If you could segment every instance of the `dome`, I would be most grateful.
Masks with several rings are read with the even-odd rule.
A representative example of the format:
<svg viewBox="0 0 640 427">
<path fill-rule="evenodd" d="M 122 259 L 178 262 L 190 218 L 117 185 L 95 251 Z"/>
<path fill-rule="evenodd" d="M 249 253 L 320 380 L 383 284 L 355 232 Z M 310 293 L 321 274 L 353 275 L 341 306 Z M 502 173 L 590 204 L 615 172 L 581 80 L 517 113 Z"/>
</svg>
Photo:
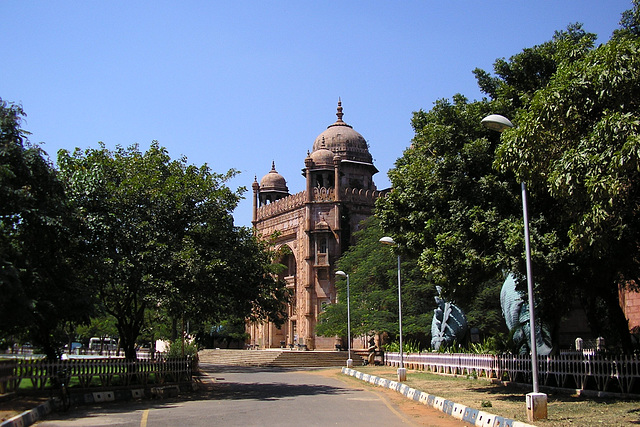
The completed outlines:
<svg viewBox="0 0 640 427">
<path fill-rule="evenodd" d="M 330 228 L 328 224 L 323 217 L 315 225 L 315 229 L 318 230 L 329 230 Z"/>
<path fill-rule="evenodd" d="M 333 160 L 335 156 L 333 152 L 325 148 L 321 148 L 310 154 L 310 156 L 316 168 L 328 167 L 333 168 Z"/>
<path fill-rule="evenodd" d="M 272 162 L 272 168 L 270 172 L 263 177 L 260 181 L 260 191 L 262 192 L 271 191 L 284 192 L 288 193 L 288 189 L 285 178 L 276 171 L 275 166 L 275 162 Z"/>
<path fill-rule="evenodd" d="M 339 156 L 344 160 L 349 160 L 367 163 L 372 163 L 372 157 L 368 149 L 367 143 L 363 136 L 357 132 L 349 125 L 342 120 L 343 116 L 341 102 L 339 100 L 336 114 L 338 118 L 336 122 L 331 125 L 315 139 L 313 146 L 313 152 L 323 149 L 331 150 L 335 155 Z"/>
</svg>

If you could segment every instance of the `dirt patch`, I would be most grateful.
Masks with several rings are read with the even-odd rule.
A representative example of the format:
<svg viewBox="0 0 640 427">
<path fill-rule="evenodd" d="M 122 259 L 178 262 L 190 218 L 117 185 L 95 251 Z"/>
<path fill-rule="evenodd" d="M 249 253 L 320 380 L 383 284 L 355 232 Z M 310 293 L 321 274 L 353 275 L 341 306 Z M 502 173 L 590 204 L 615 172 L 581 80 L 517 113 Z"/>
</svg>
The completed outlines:
<svg viewBox="0 0 640 427">
<path fill-rule="evenodd" d="M 49 399 L 42 397 L 18 396 L 8 396 L 2 398 L 0 401 L 0 422 L 3 422 L 21 413 L 35 408 L 39 405 L 46 402 Z"/>
</svg>

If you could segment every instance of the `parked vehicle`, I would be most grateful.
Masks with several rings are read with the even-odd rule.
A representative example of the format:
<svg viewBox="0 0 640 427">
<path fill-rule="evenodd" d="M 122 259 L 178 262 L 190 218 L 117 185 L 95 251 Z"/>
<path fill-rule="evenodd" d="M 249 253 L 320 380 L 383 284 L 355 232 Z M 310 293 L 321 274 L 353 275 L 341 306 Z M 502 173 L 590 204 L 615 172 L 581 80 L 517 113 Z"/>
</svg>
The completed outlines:
<svg viewBox="0 0 640 427">
<path fill-rule="evenodd" d="M 117 342 L 115 339 L 108 337 L 103 338 L 97 337 L 92 337 L 89 342 L 89 350 L 96 351 L 111 351 L 116 350 L 117 346 Z"/>
</svg>

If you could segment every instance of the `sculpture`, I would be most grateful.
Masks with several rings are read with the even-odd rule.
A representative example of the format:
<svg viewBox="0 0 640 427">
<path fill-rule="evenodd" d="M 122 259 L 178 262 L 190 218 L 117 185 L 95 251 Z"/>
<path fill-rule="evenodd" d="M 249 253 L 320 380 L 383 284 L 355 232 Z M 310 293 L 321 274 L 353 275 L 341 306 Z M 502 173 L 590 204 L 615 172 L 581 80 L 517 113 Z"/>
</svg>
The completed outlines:
<svg viewBox="0 0 640 427">
<path fill-rule="evenodd" d="M 460 308 L 454 304 L 446 301 L 441 297 L 442 289 L 440 286 L 436 286 L 439 295 L 434 298 L 439 307 L 434 310 L 431 331 L 432 336 L 431 345 L 432 349 L 438 351 L 442 345 L 449 346 L 455 341 L 461 342 L 467 331 L 468 327 L 466 317 Z"/>
<path fill-rule="evenodd" d="M 524 301 L 520 292 L 516 290 L 516 283 L 514 274 L 508 274 L 502 287 L 500 298 L 502 311 L 508 328 L 513 334 L 513 340 L 518 348 L 519 354 L 528 354 L 530 345 L 529 304 Z M 552 342 L 548 327 L 540 322 L 536 322 L 536 343 L 538 355 L 549 355 L 552 349 Z"/>
</svg>

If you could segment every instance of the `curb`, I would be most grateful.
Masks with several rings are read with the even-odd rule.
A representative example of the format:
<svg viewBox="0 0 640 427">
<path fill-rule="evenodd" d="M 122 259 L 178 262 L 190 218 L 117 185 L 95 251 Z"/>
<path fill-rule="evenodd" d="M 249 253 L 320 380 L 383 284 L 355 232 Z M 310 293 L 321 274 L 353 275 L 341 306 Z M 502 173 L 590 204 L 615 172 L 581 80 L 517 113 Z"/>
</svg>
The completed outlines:
<svg viewBox="0 0 640 427">
<path fill-rule="evenodd" d="M 48 414 L 52 412 L 53 408 L 53 403 L 51 399 L 46 402 L 37 406 L 36 408 L 26 411 L 9 419 L 5 421 L 0 424 L 1 427 L 24 427 L 29 426 L 33 424 L 37 421 L 41 419 Z"/>
<path fill-rule="evenodd" d="M 502 417 L 455 403 L 449 400 L 411 388 L 402 383 L 360 372 L 353 369 L 343 367 L 341 371 L 343 374 L 351 376 L 374 385 L 390 389 L 402 394 L 407 398 L 416 401 L 445 413 L 457 419 L 470 423 L 475 426 L 482 427 L 535 427 L 533 425 Z"/>
<path fill-rule="evenodd" d="M 123 390 L 76 393 L 69 395 L 71 405 L 75 406 L 85 404 L 130 400 L 146 398 L 157 398 L 176 397 L 182 390 L 178 384 L 168 385 L 149 388 L 129 389 Z M 24 412 L 0 423 L 0 427 L 28 427 L 40 420 L 53 411 L 59 399 L 53 398 L 33 409 Z M 193 390 L 194 385 L 190 386 Z"/>
</svg>

